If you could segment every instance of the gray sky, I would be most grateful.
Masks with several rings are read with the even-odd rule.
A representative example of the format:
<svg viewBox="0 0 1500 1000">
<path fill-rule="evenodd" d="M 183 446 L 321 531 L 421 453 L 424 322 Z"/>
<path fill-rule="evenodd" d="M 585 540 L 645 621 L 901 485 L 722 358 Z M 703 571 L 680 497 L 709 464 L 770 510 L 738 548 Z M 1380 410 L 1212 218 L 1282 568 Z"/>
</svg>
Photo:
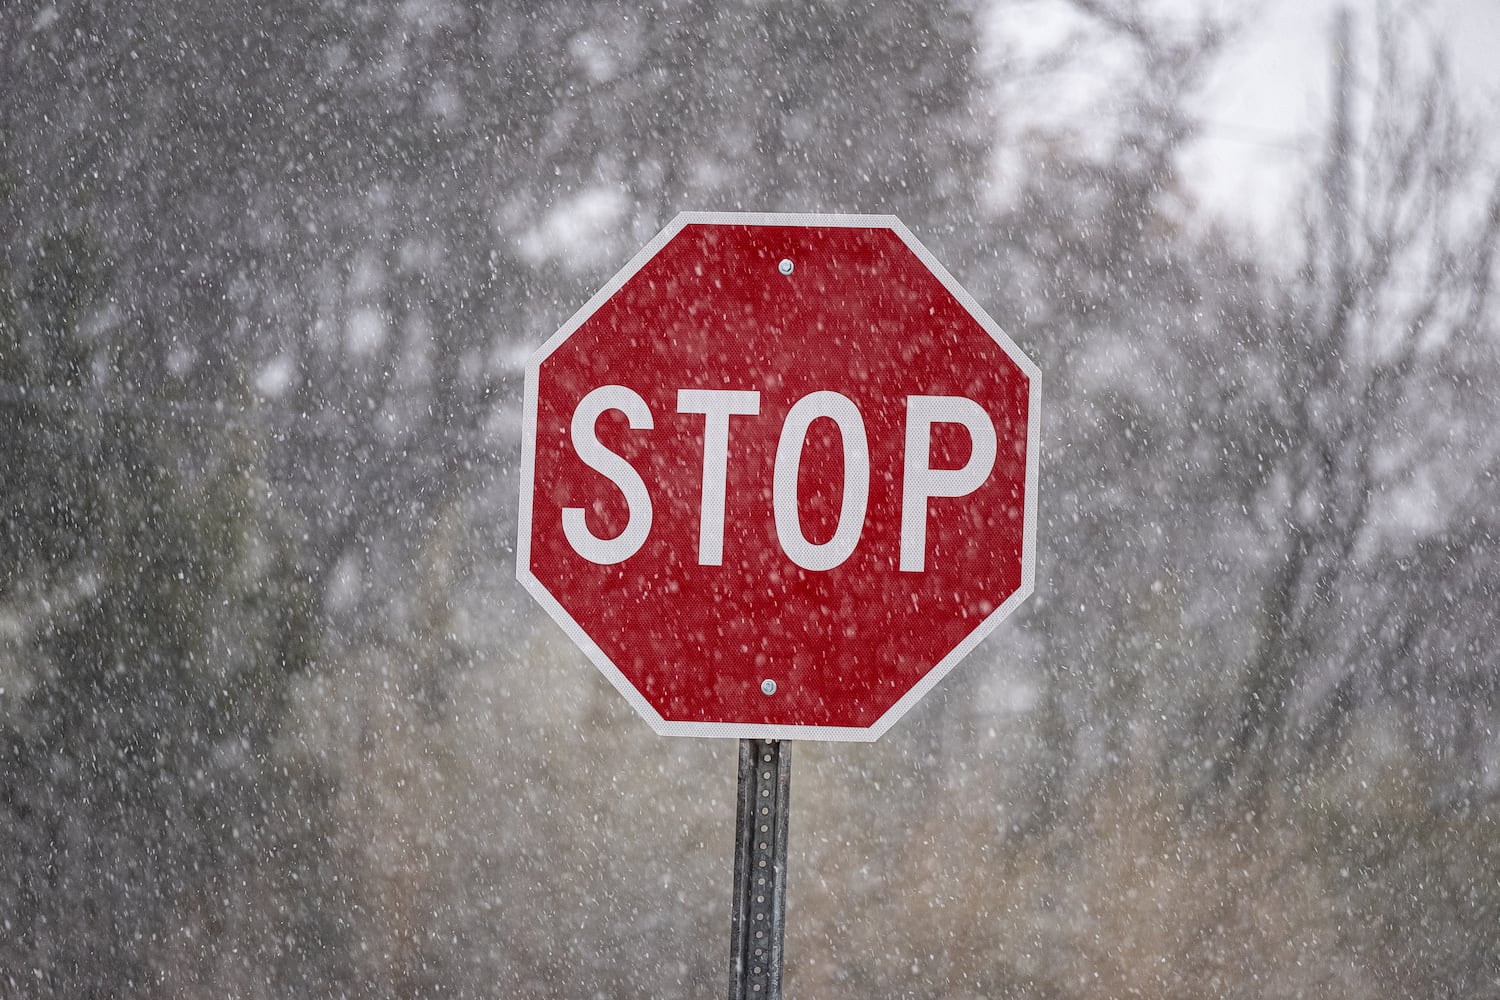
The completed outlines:
<svg viewBox="0 0 1500 1000">
<path fill-rule="evenodd" d="M 1331 75 L 1329 52 L 1334 12 L 1343 5 L 1355 12 L 1361 50 L 1356 53 L 1362 77 L 1370 72 L 1376 3 L 1350 0 L 1259 0 L 1252 5 L 1221 0 L 1144 0 L 1148 9 L 1181 21 L 1188 32 L 1204 10 L 1219 9 L 1242 19 L 1244 28 L 1227 49 L 1203 96 L 1201 137 L 1186 151 L 1181 164 L 1191 192 L 1219 215 L 1270 238 L 1289 219 L 1286 204 L 1296 182 L 1316 162 L 1320 124 L 1327 112 Z M 1059 0 L 1014 0 L 995 4 L 990 36 L 994 58 L 1020 55 L 1020 62 L 997 62 L 996 85 L 1017 133 L 1034 124 L 1066 131 L 1085 144 L 1108 127 L 1110 104 L 1121 91 L 1111 83 L 1123 70 L 1118 48 L 1090 43 L 1090 23 L 1073 15 Z M 1414 6 L 1420 31 L 1448 46 L 1457 82 L 1478 113 L 1500 109 L 1500 60 L 1493 54 L 1500 41 L 1500 0 L 1431 0 Z M 1073 52 L 1065 72 L 1033 81 L 1015 70 L 1029 59 L 1061 48 Z M 1002 187 L 1020 165 L 1007 159 L 1018 147 L 1012 143 L 999 152 L 998 171 Z"/>
<path fill-rule="evenodd" d="M 1225 215 L 1243 219 L 1265 235 L 1272 233 L 1290 186 L 1317 154 L 1315 134 L 1328 106 L 1331 72 L 1328 61 L 1329 42 L 1335 9 L 1345 5 L 1354 12 L 1363 36 L 1372 29 L 1376 5 L 1335 0 L 1262 0 L 1258 15 L 1251 18 L 1244 36 L 1231 48 L 1207 95 L 1205 135 L 1184 160 L 1185 174 L 1203 199 Z M 1456 80 L 1479 112 L 1500 102 L 1500 62 L 1494 55 L 1500 40 L 1500 3 L 1495 0 L 1433 0 L 1418 7 L 1425 30 L 1448 46 Z M 1370 72 L 1368 53 L 1362 61 L 1362 72 Z"/>
</svg>

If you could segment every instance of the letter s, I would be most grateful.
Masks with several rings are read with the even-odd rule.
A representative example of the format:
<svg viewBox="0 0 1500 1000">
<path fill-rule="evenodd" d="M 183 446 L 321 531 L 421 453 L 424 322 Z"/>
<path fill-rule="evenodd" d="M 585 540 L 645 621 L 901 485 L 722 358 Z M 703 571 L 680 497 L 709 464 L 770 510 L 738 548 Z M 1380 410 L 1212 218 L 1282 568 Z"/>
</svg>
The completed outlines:
<svg viewBox="0 0 1500 1000">
<path fill-rule="evenodd" d="M 589 392 L 577 405 L 571 423 L 571 435 L 574 448 L 580 460 L 615 484 L 624 495 L 628 513 L 626 526 L 619 535 L 608 539 L 598 537 L 587 527 L 585 507 L 567 507 L 562 510 L 562 521 L 565 537 L 579 555 L 597 564 L 609 565 L 624 561 L 640 549 L 648 536 L 652 520 L 652 502 L 642 477 L 624 458 L 604 446 L 595 435 L 596 422 L 603 412 L 613 409 L 624 413 L 631 429 L 652 429 L 653 420 L 649 407 L 639 394 L 624 386 L 606 385 Z"/>
</svg>

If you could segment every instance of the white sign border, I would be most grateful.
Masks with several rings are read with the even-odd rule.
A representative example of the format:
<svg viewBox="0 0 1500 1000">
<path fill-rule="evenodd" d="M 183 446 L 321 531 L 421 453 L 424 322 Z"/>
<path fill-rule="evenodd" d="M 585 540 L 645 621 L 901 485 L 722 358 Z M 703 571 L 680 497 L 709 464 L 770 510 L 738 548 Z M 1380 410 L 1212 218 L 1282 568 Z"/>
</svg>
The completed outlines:
<svg viewBox="0 0 1500 1000">
<path fill-rule="evenodd" d="M 1034 591 L 1039 478 L 1040 411 L 1038 407 L 1040 370 L 919 240 L 894 215 L 788 213 L 681 212 L 647 244 L 528 358 L 525 371 L 516 568 L 518 580 L 659 735 L 740 739 L 872 742 L 884 734 L 1006 619 Z M 535 487 L 536 433 L 540 365 L 686 226 L 703 224 L 887 229 L 893 231 L 1017 365 L 1029 379 L 1021 580 L 1017 590 L 979 623 L 909 691 L 869 727 L 849 727 L 687 722 L 665 720 L 530 569 L 530 545 Z"/>
</svg>

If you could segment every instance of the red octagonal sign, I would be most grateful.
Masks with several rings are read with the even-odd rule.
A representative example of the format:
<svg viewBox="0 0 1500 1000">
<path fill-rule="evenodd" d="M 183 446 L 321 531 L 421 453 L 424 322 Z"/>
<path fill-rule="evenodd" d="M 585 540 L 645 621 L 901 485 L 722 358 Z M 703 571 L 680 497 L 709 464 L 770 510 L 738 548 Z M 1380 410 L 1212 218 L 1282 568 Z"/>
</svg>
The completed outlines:
<svg viewBox="0 0 1500 1000">
<path fill-rule="evenodd" d="M 891 217 L 691 214 L 680 215 L 531 357 L 527 366 L 517 571 L 522 582 L 659 733 L 749 738 L 874 739 L 887 729 L 1025 598 L 1033 584 L 1037 473 L 1036 368 L 898 220 Z"/>
</svg>

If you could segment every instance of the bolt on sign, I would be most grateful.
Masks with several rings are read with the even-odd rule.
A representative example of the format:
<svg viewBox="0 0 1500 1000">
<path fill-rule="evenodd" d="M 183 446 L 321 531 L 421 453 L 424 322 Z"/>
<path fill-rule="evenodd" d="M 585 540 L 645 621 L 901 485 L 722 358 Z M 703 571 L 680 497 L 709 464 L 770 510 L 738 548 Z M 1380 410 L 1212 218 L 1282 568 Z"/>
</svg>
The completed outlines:
<svg viewBox="0 0 1500 1000">
<path fill-rule="evenodd" d="M 531 357 L 526 368 L 518 559 L 519 579 L 658 733 L 753 739 L 873 740 L 886 731 L 1026 597 L 1033 587 L 1038 467 L 1037 368 L 895 217 L 686 213 L 677 217 Z"/>
</svg>

